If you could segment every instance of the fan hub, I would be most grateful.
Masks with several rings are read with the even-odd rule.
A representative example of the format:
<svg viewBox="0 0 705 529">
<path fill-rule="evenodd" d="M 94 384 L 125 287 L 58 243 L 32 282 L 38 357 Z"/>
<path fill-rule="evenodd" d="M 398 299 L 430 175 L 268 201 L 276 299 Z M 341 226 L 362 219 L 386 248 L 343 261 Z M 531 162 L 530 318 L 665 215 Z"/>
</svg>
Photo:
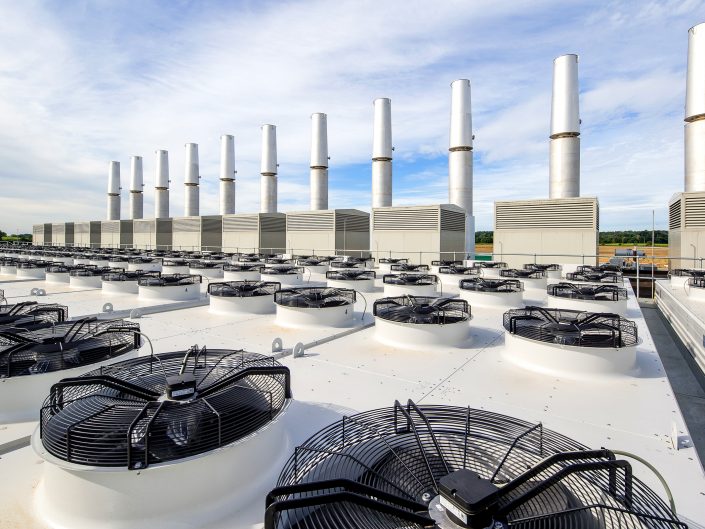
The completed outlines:
<svg viewBox="0 0 705 529">
<path fill-rule="evenodd" d="M 461 527 L 474 528 L 487 527 L 492 520 L 492 512 L 486 508 L 485 500 L 500 489 L 488 479 L 483 478 L 478 474 L 467 469 L 461 469 L 444 476 L 439 480 L 440 500 L 440 505 L 444 507 L 450 519 Z"/>
</svg>

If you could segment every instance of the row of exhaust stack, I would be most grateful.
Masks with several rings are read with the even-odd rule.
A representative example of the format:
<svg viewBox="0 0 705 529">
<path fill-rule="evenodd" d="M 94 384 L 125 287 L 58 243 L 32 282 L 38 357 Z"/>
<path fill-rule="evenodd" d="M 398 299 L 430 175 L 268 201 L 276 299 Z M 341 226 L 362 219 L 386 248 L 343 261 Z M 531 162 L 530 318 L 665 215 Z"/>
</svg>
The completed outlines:
<svg viewBox="0 0 705 529">
<path fill-rule="evenodd" d="M 579 143 L 580 125 L 578 99 L 578 56 L 571 54 L 555 58 L 554 67 L 550 144 L 550 198 L 579 197 L 580 152 Z M 451 82 L 451 102 L 449 160 L 449 202 L 465 209 L 468 216 L 473 214 L 473 142 L 470 80 L 462 79 Z M 374 116 L 372 158 L 372 207 L 392 207 L 392 168 L 393 152 L 391 114 L 391 99 L 379 98 L 374 101 Z M 328 173 L 329 163 L 326 113 L 316 113 L 311 116 L 310 210 L 328 210 Z M 260 213 L 277 212 L 277 157 L 276 126 L 267 124 L 261 127 L 262 135 L 260 196 Z M 220 139 L 220 215 L 235 213 L 235 159 L 234 136 L 224 134 Z M 184 216 L 199 216 L 199 164 L 197 144 L 187 143 L 186 147 Z M 155 218 L 169 217 L 169 176 L 168 151 L 158 150 L 156 154 L 155 187 Z M 131 159 L 130 200 L 130 219 L 143 219 L 143 180 L 142 157 L 134 155 Z M 108 191 L 108 220 L 120 220 L 120 163 L 113 160 L 110 164 Z"/>
</svg>

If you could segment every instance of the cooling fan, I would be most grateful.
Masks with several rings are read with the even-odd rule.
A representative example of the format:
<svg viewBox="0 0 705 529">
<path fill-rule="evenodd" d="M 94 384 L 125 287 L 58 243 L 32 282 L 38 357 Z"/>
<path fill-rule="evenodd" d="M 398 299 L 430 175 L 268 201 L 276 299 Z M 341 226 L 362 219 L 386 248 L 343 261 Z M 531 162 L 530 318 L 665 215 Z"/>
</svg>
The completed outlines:
<svg viewBox="0 0 705 529">
<path fill-rule="evenodd" d="M 578 285 L 571 283 L 558 283 L 547 286 L 547 291 L 549 295 L 565 298 L 588 300 L 596 300 L 615 301 L 627 299 L 627 289 L 608 284 L 600 285 Z"/>
<path fill-rule="evenodd" d="M 389 269 L 393 272 L 421 273 L 428 273 L 430 269 L 428 265 L 420 264 L 400 263 L 395 264 L 391 264 Z"/>
<path fill-rule="evenodd" d="M 659 497 L 632 474 L 631 466 L 606 449 L 594 450 L 541 426 L 483 410 L 437 405 L 417 405 L 409 399 L 405 406 L 396 401 L 394 406 L 345 417 L 319 432 L 297 448 L 280 475 L 277 486 L 266 498 L 265 529 L 469 528 L 640 528 L 686 528 Z"/>
<path fill-rule="evenodd" d="M 355 290 L 349 289 L 342 289 L 322 287 L 308 287 L 306 288 L 295 288 L 277 291 L 274 295 L 275 303 L 281 306 L 307 308 L 318 308 L 335 307 L 354 304 L 356 300 Z"/>
<path fill-rule="evenodd" d="M 223 297 L 238 297 L 242 298 L 273 295 L 276 291 L 280 290 L 280 283 L 276 282 L 254 281 L 242 280 L 244 281 L 235 281 L 214 283 L 208 284 L 208 294 L 212 296 Z"/>
<path fill-rule="evenodd" d="M 374 303 L 373 310 L 374 316 L 391 322 L 418 324 L 436 324 L 445 325 L 469 320 L 470 308 L 467 301 L 449 298 L 439 298 L 415 296 L 400 296 L 380 299 Z"/>
<path fill-rule="evenodd" d="M 78 377 L 65 379 L 54 385 L 41 410 L 40 432 L 42 445 L 51 455 L 66 462 L 101 467 L 125 467 L 129 469 L 143 469 L 154 464 L 163 463 L 196 455 L 230 444 L 249 435 L 274 419 L 291 396 L 289 370 L 270 357 L 242 351 L 212 350 L 195 346 L 188 350 L 138 358 L 114 364 Z"/>
<path fill-rule="evenodd" d="M 354 305 L 357 299 L 355 290 L 346 288 L 308 287 L 304 288 L 293 288 L 281 290 L 274 294 L 274 301 L 276 305 L 276 323 L 286 327 L 313 326 L 345 327 L 352 323 L 354 316 Z"/>
<path fill-rule="evenodd" d="M 28 301 L 10 305 L 0 305 L 0 330 L 6 330 L 10 328 L 30 330 L 34 330 L 54 325 L 65 321 L 68 316 L 68 307 L 56 304 L 41 304 L 36 302 Z M 0 300 L 5 299 L 0 290 Z"/>
<path fill-rule="evenodd" d="M 566 274 L 566 279 L 570 281 L 600 283 L 620 283 L 623 281 L 621 273 L 612 271 L 589 271 L 587 270 L 582 272 L 578 271 Z"/>
</svg>

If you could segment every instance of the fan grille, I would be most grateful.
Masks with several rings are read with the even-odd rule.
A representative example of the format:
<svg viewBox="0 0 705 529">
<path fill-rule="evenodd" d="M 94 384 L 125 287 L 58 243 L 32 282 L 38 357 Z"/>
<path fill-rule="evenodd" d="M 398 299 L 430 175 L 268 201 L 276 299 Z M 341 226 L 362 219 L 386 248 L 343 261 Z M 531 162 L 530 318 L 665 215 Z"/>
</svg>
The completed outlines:
<svg viewBox="0 0 705 529">
<path fill-rule="evenodd" d="M 638 334 L 636 322 L 622 318 L 615 314 L 603 313 L 593 313 L 573 310 L 551 309 L 530 306 L 523 309 L 513 309 L 506 312 L 503 317 L 504 328 L 510 333 L 530 339 L 543 342 L 586 347 L 607 347 L 616 348 L 634 346 L 638 343 Z"/>
<path fill-rule="evenodd" d="M 428 272 L 430 269 L 428 265 L 420 264 L 398 263 L 400 264 L 392 264 L 389 269 L 393 272 Z"/>
<path fill-rule="evenodd" d="M 379 261 L 380 264 L 391 264 L 408 263 L 408 259 L 406 258 L 380 258 Z"/>
<path fill-rule="evenodd" d="M 18 328 L 37 328 L 63 322 L 68 318 L 68 307 L 57 304 L 41 304 L 36 302 L 28 301 L 15 304 L 0 306 L 0 329 L 7 327 Z M 3 292 L 0 290 L 0 300 L 4 299 Z"/>
<path fill-rule="evenodd" d="M 532 270 L 555 271 L 560 271 L 560 264 L 547 264 L 531 263 L 522 265 L 524 269 Z"/>
<path fill-rule="evenodd" d="M 224 271 L 234 272 L 249 271 L 260 271 L 264 266 L 260 263 L 239 263 L 237 264 L 228 264 L 223 267 Z"/>
<path fill-rule="evenodd" d="M 197 284 L 202 282 L 202 275 L 184 274 L 163 274 L 159 276 L 143 276 L 138 279 L 138 286 L 156 286 L 160 287 L 167 286 L 177 286 L 182 285 Z"/>
<path fill-rule="evenodd" d="M 443 274 L 462 275 L 479 275 L 481 269 L 477 267 L 455 266 L 443 266 L 439 268 L 439 273 Z"/>
<path fill-rule="evenodd" d="M 583 286 L 570 283 L 558 283 L 547 286 L 547 294 L 557 297 L 573 299 L 615 301 L 627 299 L 628 294 L 626 289 L 613 285 L 608 284 L 600 285 L 591 285 Z"/>
<path fill-rule="evenodd" d="M 705 277 L 705 270 L 689 269 L 674 269 L 670 271 L 670 276 L 685 277 Z"/>
<path fill-rule="evenodd" d="M 482 292 L 499 292 L 506 293 L 523 291 L 523 284 L 518 280 L 509 279 L 505 280 L 491 280 L 479 277 L 475 278 L 471 278 L 460 280 L 460 289 L 462 290 Z"/>
<path fill-rule="evenodd" d="M 566 279 L 570 281 L 600 283 L 622 283 L 622 277 L 621 273 L 609 271 L 603 272 L 595 272 L 586 271 L 582 272 L 566 273 Z"/>
<path fill-rule="evenodd" d="M 297 275 L 305 273 L 303 267 L 283 265 L 278 267 L 264 267 L 259 271 L 263 274 L 270 275 Z"/>
<path fill-rule="evenodd" d="M 255 297 L 272 295 L 281 288 L 281 284 L 277 282 L 249 281 L 236 281 L 212 283 L 208 284 L 208 294 L 212 296 L 221 297 Z"/>
<path fill-rule="evenodd" d="M 376 278 L 376 272 L 372 270 L 357 269 L 353 268 L 352 269 L 330 270 L 326 272 L 326 278 L 333 280 L 353 281 L 360 280 L 368 280 Z"/>
<path fill-rule="evenodd" d="M 438 283 L 438 278 L 436 275 L 422 274 L 414 274 L 400 273 L 398 274 L 389 274 L 383 275 L 383 283 L 397 285 L 434 285 Z"/>
<path fill-rule="evenodd" d="M 514 278 L 537 279 L 546 278 L 546 271 L 538 269 L 501 269 L 500 272 L 500 277 Z"/>
<path fill-rule="evenodd" d="M 160 278 L 161 274 L 160 272 L 148 272 L 141 270 L 134 271 L 114 271 L 102 274 L 102 281 L 114 282 L 137 281 L 139 278 L 146 277 Z"/>
<path fill-rule="evenodd" d="M 499 262 L 495 261 L 491 262 L 483 261 L 476 261 L 474 264 L 475 267 L 484 268 L 507 268 L 508 266 L 506 262 Z"/>
<path fill-rule="evenodd" d="M 296 288 L 280 290 L 274 294 L 274 300 L 277 305 L 289 307 L 312 308 L 317 308 L 334 307 L 354 304 L 356 300 L 356 291 L 351 289 L 320 287 L 307 287 L 305 288 Z"/>
<path fill-rule="evenodd" d="M 199 454 L 234 442 L 254 432 L 272 420 L 283 408 L 287 399 L 291 397 L 289 371 L 272 358 L 242 351 L 201 349 L 194 347 L 187 351 L 166 353 L 113 364 L 79 377 L 64 380 L 54 385 L 41 410 L 40 434 L 44 448 L 55 457 L 73 463 L 105 467 L 126 467 L 135 469 Z M 195 394 L 188 399 L 178 401 L 165 397 L 173 376 L 189 377 L 195 384 Z"/>
<path fill-rule="evenodd" d="M 450 324 L 469 320 L 471 314 L 468 302 L 460 299 L 426 297 L 422 296 L 400 296 L 384 298 L 374 302 L 373 309 L 373 315 L 385 320 L 403 323 L 424 324 Z"/>
</svg>

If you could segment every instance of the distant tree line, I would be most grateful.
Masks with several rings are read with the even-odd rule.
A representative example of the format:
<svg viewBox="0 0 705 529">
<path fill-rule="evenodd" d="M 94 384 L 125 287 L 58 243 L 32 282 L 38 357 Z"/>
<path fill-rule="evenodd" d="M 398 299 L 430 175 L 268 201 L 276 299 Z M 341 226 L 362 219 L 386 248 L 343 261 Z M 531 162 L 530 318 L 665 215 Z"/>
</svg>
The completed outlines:
<svg viewBox="0 0 705 529">
<path fill-rule="evenodd" d="M 652 238 L 652 232 L 649 230 L 636 231 L 632 230 L 625 230 L 623 231 L 605 231 L 599 233 L 599 244 L 604 245 L 650 245 Z M 493 231 L 477 231 L 475 234 L 475 244 L 493 244 Z M 656 230 L 654 240 L 655 244 L 668 244 L 668 230 Z"/>
<path fill-rule="evenodd" d="M 0 241 L 10 241 L 31 242 L 32 240 L 32 234 L 28 234 L 8 235 L 7 233 L 0 229 Z"/>
</svg>

